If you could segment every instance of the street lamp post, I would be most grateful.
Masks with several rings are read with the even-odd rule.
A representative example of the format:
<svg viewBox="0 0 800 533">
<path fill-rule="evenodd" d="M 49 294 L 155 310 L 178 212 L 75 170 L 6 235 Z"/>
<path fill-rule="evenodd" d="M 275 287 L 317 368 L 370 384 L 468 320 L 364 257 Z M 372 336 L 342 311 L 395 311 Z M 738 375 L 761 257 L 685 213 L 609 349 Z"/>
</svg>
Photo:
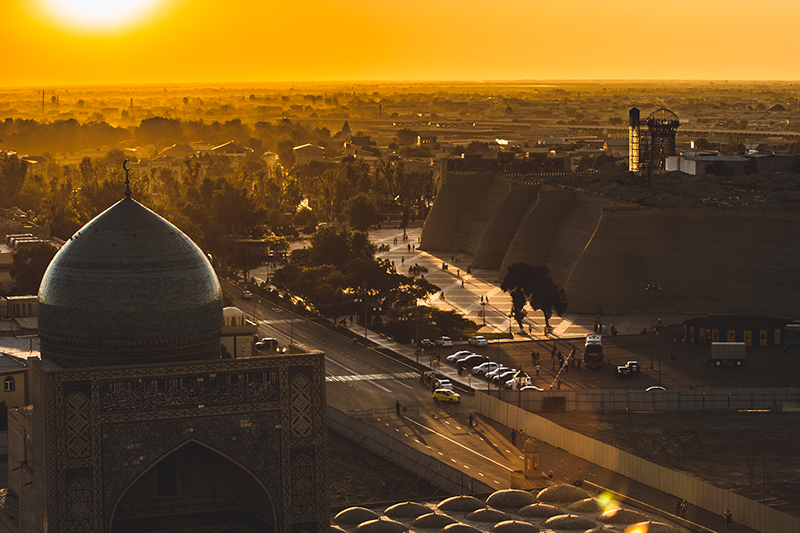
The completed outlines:
<svg viewBox="0 0 800 533">
<path fill-rule="evenodd" d="M 646 287 L 646 291 L 651 293 L 652 299 L 652 315 L 651 338 L 651 358 L 650 369 L 654 369 L 654 348 L 655 326 L 655 293 L 661 290 L 661 286 L 657 284 L 648 284 Z M 660 374 L 659 377 L 660 380 Z"/>
</svg>

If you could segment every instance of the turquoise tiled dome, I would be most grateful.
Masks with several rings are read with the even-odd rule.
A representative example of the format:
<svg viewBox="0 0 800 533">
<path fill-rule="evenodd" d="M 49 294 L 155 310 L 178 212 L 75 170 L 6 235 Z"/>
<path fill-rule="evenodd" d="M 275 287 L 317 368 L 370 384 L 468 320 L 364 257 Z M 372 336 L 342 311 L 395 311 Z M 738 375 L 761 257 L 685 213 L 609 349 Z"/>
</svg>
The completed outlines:
<svg viewBox="0 0 800 533">
<path fill-rule="evenodd" d="M 166 220 L 130 198 L 125 198 L 96 217 L 74 235 L 56 255 L 46 271 L 39 290 L 39 326 L 42 356 L 66 367 L 113 365 L 185 361 L 218 358 L 220 353 L 220 334 L 223 323 L 221 288 L 212 267 L 203 253 L 187 236 Z"/>
</svg>

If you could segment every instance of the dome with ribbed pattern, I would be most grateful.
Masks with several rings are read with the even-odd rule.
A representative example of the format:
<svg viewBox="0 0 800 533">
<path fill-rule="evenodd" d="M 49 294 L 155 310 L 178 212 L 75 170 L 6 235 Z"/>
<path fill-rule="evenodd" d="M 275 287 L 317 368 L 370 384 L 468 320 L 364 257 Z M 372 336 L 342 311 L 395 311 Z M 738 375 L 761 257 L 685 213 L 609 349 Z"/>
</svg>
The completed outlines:
<svg viewBox="0 0 800 533">
<path fill-rule="evenodd" d="M 39 292 L 38 318 L 42 357 L 65 367 L 143 364 L 211 359 L 220 358 L 220 336 L 223 320 L 221 288 L 211 264 L 196 244 L 172 224 L 128 196 L 96 217 L 76 233 L 55 256 L 44 275 Z"/>
</svg>

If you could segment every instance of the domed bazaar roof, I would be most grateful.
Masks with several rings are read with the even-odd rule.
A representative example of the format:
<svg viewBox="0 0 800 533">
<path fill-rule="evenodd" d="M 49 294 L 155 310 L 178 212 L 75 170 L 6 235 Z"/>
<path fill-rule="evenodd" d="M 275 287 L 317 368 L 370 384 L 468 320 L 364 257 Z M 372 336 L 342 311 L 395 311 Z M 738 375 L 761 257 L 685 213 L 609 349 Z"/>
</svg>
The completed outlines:
<svg viewBox="0 0 800 533">
<path fill-rule="evenodd" d="M 220 334 L 223 322 L 222 293 L 216 274 L 204 254 L 187 236 L 166 220 L 128 196 L 96 217 L 76 233 L 55 256 L 44 275 L 39 292 L 38 316 L 42 356 L 66 367 L 141 364 L 212 359 L 220 357 Z"/>
</svg>

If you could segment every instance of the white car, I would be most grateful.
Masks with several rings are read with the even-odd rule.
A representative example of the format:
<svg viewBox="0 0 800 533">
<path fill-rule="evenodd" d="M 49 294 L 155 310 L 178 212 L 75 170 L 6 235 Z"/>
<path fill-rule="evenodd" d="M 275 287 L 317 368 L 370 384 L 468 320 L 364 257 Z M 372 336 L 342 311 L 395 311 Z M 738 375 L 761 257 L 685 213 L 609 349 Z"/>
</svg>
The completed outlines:
<svg viewBox="0 0 800 533">
<path fill-rule="evenodd" d="M 446 336 L 442 336 L 436 340 L 436 345 L 444 347 L 452 347 L 453 343 L 450 337 Z"/>
<path fill-rule="evenodd" d="M 482 336 L 472 336 L 474 337 L 470 337 L 468 341 L 470 345 L 479 346 L 486 346 L 488 345 L 488 341 Z"/>
<path fill-rule="evenodd" d="M 472 354 L 473 353 L 469 350 L 462 350 L 454 353 L 446 357 L 446 361 L 455 363 L 456 362 L 460 359 Z"/>
<path fill-rule="evenodd" d="M 484 375 L 489 372 L 496 370 L 500 365 L 494 362 L 486 362 L 476 366 L 472 370 L 473 375 Z"/>
<path fill-rule="evenodd" d="M 501 365 L 496 369 L 492 371 L 486 373 L 486 378 L 490 379 L 494 378 L 497 375 L 503 372 L 505 372 L 509 370 L 513 370 L 509 367 L 503 366 Z"/>
<path fill-rule="evenodd" d="M 453 388 L 452 382 L 448 379 L 439 379 L 434 382 L 435 389 L 441 389 L 452 390 Z"/>
</svg>

